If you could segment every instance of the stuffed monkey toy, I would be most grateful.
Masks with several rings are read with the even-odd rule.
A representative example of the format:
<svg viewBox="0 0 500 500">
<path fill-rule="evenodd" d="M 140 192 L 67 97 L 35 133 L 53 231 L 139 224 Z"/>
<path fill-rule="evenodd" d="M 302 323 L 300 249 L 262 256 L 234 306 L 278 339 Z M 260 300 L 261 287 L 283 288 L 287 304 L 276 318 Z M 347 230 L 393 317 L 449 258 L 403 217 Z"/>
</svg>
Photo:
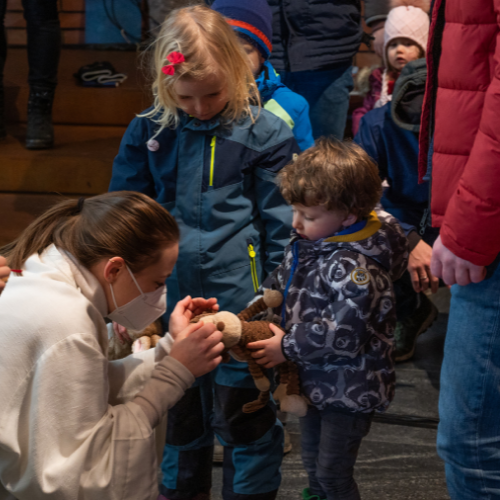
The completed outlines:
<svg viewBox="0 0 500 500">
<path fill-rule="evenodd" d="M 109 338 L 108 349 L 108 360 L 114 360 L 121 359 L 133 353 L 144 351 L 155 347 L 161 337 L 162 329 L 161 322 L 157 320 L 142 331 L 138 332 L 125 328 L 116 323 L 108 324 L 108 334 Z"/>
<path fill-rule="evenodd" d="M 208 311 L 192 319 L 193 324 L 200 321 L 213 323 L 223 334 L 222 341 L 226 348 L 223 360 L 228 361 L 228 351 L 239 361 L 247 362 L 256 386 L 260 391 L 258 399 L 243 406 L 243 412 L 252 413 L 264 407 L 270 399 L 270 383 L 265 371 L 251 355 L 252 351 L 247 348 L 247 344 L 252 342 L 271 338 L 274 334 L 269 327 L 270 321 L 249 321 L 252 317 L 268 308 L 275 308 L 280 306 L 283 300 L 282 294 L 278 291 L 266 289 L 263 296 L 237 315 L 226 311 L 217 312 Z M 304 416 L 307 411 L 307 401 L 300 393 L 300 384 L 297 367 L 294 363 L 288 361 L 277 366 L 280 377 L 280 384 L 274 395 L 275 399 L 280 400 L 281 410 L 299 416 Z"/>
</svg>

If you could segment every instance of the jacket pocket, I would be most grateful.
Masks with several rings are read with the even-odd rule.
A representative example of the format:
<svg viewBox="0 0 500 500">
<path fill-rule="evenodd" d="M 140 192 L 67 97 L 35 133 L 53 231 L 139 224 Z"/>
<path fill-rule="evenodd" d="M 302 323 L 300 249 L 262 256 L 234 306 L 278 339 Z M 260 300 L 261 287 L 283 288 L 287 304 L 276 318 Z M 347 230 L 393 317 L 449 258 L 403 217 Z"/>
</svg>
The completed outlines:
<svg viewBox="0 0 500 500">
<path fill-rule="evenodd" d="M 257 256 L 253 243 L 252 239 L 248 238 L 247 241 L 247 248 L 250 261 L 250 267 L 254 291 L 257 292 L 259 288 L 259 284 L 257 268 L 256 256 Z"/>
</svg>

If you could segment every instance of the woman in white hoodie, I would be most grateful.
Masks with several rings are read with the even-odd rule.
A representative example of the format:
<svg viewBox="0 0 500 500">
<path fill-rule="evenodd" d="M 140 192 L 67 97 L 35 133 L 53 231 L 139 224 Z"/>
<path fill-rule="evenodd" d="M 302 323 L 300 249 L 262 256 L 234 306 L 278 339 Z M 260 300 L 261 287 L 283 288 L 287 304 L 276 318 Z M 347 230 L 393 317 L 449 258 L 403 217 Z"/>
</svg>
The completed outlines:
<svg viewBox="0 0 500 500">
<path fill-rule="evenodd" d="M 192 299 L 188 297 L 178 304 L 169 324 L 170 335 L 162 339 L 156 348 L 111 363 L 106 357 L 108 338 L 105 317 L 128 328 L 139 330 L 159 317 L 165 310 L 165 280 L 172 270 L 178 255 L 179 230 L 173 217 L 155 201 L 140 193 L 116 192 L 78 201 L 70 200 L 60 203 L 31 224 L 18 240 L 1 250 L 13 270 L 0 298 L 0 500 L 50 499 L 77 500 L 156 500 L 158 495 L 154 429 L 197 377 L 215 368 L 221 360 L 221 335 L 213 325 L 189 325 L 190 318 L 200 309 L 215 306 L 215 300 Z"/>
</svg>

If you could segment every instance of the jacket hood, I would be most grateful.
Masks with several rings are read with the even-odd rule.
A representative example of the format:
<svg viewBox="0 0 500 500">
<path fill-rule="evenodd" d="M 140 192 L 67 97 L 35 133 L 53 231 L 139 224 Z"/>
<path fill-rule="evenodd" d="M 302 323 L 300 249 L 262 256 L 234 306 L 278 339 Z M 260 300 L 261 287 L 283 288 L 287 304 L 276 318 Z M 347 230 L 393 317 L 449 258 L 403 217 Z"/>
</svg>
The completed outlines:
<svg viewBox="0 0 500 500">
<path fill-rule="evenodd" d="M 399 77 L 395 83 L 392 100 L 391 111 L 392 118 L 397 125 L 403 129 L 418 133 L 420 128 L 421 115 L 427 75 L 427 70 L 425 57 L 417 60 L 409 62 L 403 69 Z"/>
<path fill-rule="evenodd" d="M 281 78 L 272 65 L 268 60 L 263 63 L 263 69 L 259 76 L 255 79 L 260 93 L 262 102 L 264 103 L 271 99 L 276 90 L 281 87 L 285 87 L 285 85 L 281 82 Z"/>
<path fill-rule="evenodd" d="M 350 250 L 365 255 L 380 264 L 389 274 L 393 281 L 399 279 L 406 269 L 408 254 L 408 242 L 402 229 L 391 215 L 377 208 L 369 216 L 363 228 L 350 234 L 338 234 L 321 240 L 313 241 L 305 240 L 292 231 L 291 245 L 298 241 L 302 248 L 307 248 L 308 252 L 322 253 L 327 252 L 332 252 L 338 249 Z"/>
</svg>

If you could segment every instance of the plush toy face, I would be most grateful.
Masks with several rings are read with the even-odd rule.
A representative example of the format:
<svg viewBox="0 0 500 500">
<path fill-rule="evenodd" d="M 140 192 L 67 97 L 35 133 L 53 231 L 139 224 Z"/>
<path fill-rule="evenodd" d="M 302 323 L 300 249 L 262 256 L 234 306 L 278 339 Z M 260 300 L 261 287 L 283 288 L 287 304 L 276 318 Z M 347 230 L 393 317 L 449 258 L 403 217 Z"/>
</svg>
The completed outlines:
<svg viewBox="0 0 500 500">
<path fill-rule="evenodd" d="M 242 330 L 241 320 L 234 314 L 226 311 L 222 311 L 211 315 L 207 315 L 198 319 L 206 323 L 210 322 L 216 325 L 217 329 L 223 333 L 223 337 L 222 342 L 227 349 L 229 349 L 237 344 L 241 338 Z"/>
</svg>

